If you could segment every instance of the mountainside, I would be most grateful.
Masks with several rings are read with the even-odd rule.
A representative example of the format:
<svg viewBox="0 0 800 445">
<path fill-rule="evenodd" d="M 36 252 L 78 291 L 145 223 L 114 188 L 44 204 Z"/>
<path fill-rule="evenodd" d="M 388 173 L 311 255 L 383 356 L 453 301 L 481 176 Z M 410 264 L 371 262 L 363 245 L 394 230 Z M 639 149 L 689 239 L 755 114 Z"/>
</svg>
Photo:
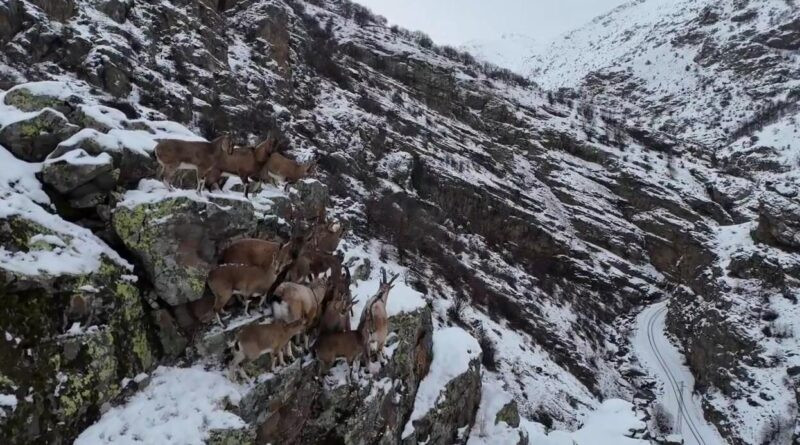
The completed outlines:
<svg viewBox="0 0 800 445">
<path fill-rule="evenodd" d="M 476 63 L 470 55 L 434 46 L 424 35 L 390 28 L 359 5 L 337 0 L 144 1 L 140 0 L 13 0 L 0 6 L 0 85 L 2 92 L 0 156 L 17 167 L 0 173 L 0 293 L 5 303 L 0 316 L 5 336 L 0 342 L 0 438 L 5 443 L 103 443 L 112 439 L 168 443 L 535 443 L 546 440 L 586 443 L 607 434 L 609 443 L 644 444 L 651 436 L 652 386 L 631 353 L 628 337 L 638 308 L 672 295 L 668 327 L 684 347 L 714 423 L 732 444 L 755 444 L 777 427 L 777 444 L 797 440 L 797 413 L 796 298 L 800 276 L 796 174 L 760 154 L 778 147 L 736 149 L 723 164 L 690 131 L 678 138 L 612 113 L 576 92 L 547 93 L 515 74 Z M 381 266 L 404 276 L 389 300 L 392 331 L 390 363 L 348 387 L 344 367 L 321 379 L 310 356 L 250 383 L 231 382 L 220 369 L 237 326 L 261 318 L 236 313 L 225 331 L 197 316 L 209 294 L 204 280 L 219 251 L 231 238 L 288 236 L 293 218 L 316 216 L 326 208 L 350 229 L 340 247 L 351 266 L 361 306 L 376 291 Z M 167 137 L 202 141 L 228 131 L 239 144 L 259 142 L 278 129 L 292 158 L 317 161 L 317 174 L 284 190 L 267 185 L 249 201 L 233 181 L 220 192 L 196 194 L 193 173 L 180 180 L 185 190 L 168 191 L 156 180 L 155 140 Z M 65 321 L 75 295 L 100 295 L 94 326 L 73 329 Z M 790 120 L 763 130 L 762 140 L 792 140 Z M 139 421 L 136 413 L 166 410 Z"/>
<path fill-rule="evenodd" d="M 668 327 L 685 349 L 690 366 L 701 390 L 706 394 L 706 410 L 732 443 L 787 443 L 798 430 L 795 396 L 782 387 L 797 374 L 795 359 L 797 325 L 796 304 L 798 291 L 796 226 L 800 156 L 798 117 L 798 71 L 800 60 L 800 7 L 793 1 L 666 1 L 644 0 L 623 5 L 557 41 L 541 53 L 533 78 L 546 89 L 568 88 L 560 94 L 572 95 L 629 124 L 661 130 L 695 147 L 691 154 L 681 153 L 682 159 L 692 156 L 710 159 L 715 172 L 701 180 L 705 192 L 725 209 L 733 219 L 712 230 L 714 261 L 707 265 L 704 282 L 691 285 L 691 292 L 680 291 L 668 314 Z M 771 224 L 781 225 L 783 229 L 766 229 Z M 772 405 L 771 415 L 763 407 Z"/>
<path fill-rule="evenodd" d="M 595 103 L 614 112 L 620 118 L 709 145 L 712 149 L 752 133 L 752 127 L 770 123 L 782 115 L 797 112 L 797 103 L 800 98 L 800 80 L 795 74 L 800 66 L 800 6 L 792 1 L 755 0 L 641 0 L 628 3 L 553 42 L 540 52 L 539 62 L 533 71 L 533 78 L 546 89 L 579 88 Z"/>
</svg>

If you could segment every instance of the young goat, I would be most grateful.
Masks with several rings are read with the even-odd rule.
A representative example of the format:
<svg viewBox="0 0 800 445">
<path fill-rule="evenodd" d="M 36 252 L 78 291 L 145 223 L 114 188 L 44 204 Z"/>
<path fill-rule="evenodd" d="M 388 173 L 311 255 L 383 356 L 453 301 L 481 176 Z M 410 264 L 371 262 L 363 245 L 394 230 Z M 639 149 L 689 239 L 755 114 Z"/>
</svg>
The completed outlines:
<svg viewBox="0 0 800 445">
<path fill-rule="evenodd" d="M 248 313 L 249 305 L 249 297 L 260 296 L 259 305 L 262 305 L 279 273 L 289 263 L 291 256 L 290 246 L 286 243 L 280 247 L 269 266 L 265 268 L 241 264 L 223 264 L 211 270 L 208 277 L 208 285 L 215 297 L 214 310 L 218 323 L 224 327 L 219 313 L 224 313 L 224 308 L 234 294 L 241 295 L 246 299 L 245 306 L 245 313 Z"/>
<path fill-rule="evenodd" d="M 268 160 L 273 146 L 271 139 L 269 139 L 254 147 L 234 147 L 231 153 L 225 152 L 220 158 L 218 163 L 209 173 L 206 177 L 206 186 L 209 188 L 214 185 L 219 186 L 223 173 L 226 173 L 238 176 L 243 183 L 245 199 L 248 197 L 249 189 L 249 180 L 252 178 L 258 181 L 258 175 L 265 162 Z"/>
<path fill-rule="evenodd" d="M 260 175 L 261 180 L 269 180 L 275 183 L 279 181 L 286 181 L 287 185 L 298 181 L 308 175 L 315 165 L 313 161 L 306 164 L 301 164 L 277 152 L 273 152 L 262 169 Z"/>
<path fill-rule="evenodd" d="M 373 352 L 377 354 L 379 359 L 383 357 L 385 341 L 388 336 L 388 317 L 386 308 L 389 293 L 398 275 L 397 273 L 387 282 L 385 269 L 381 269 L 381 282 L 377 293 L 367 301 L 366 307 L 362 313 L 357 330 L 365 337 L 368 348 L 368 355 L 370 359 Z"/>
<path fill-rule="evenodd" d="M 360 331 L 355 331 L 349 330 L 344 332 L 338 332 L 321 334 L 314 345 L 314 350 L 316 357 L 322 362 L 321 371 L 323 375 L 327 373 L 333 363 L 339 358 L 344 358 L 348 365 L 348 383 L 352 380 L 351 376 L 356 361 L 368 355 L 365 346 L 364 337 Z"/>
<path fill-rule="evenodd" d="M 206 178 L 212 170 L 216 168 L 223 156 L 232 152 L 233 147 L 230 135 L 225 134 L 209 142 L 197 141 L 190 141 L 171 139 L 163 139 L 158 142 L 155 148 L 155 154 L 160 166 L 162 177 L 170 190 L 175 173 L 182 168 L 187 169 L 191 168 L 195 169 L 197 176 L 197 189 L 199 193 L 206 183 Z"/>
<path fill-rule="evenodd" d="M 275 319 L 290 322 L 298 320 L 304 320 L 307 327 L 311 327 L 315 325 L 319 317 L 322 301 L 326 293 L 327 283 L 327 279 L 317 279 L 308 286 L 295 283 L 287 282 L 281 283 L 275 290 L 274 295 L 278 301 L 273 302 L 273 315 Z M 303 336 L 305 347 L 308 348 L 308 335 L 304 332 Z"/>
<path fill-rule="evenodd" d="M 289 323 L 280 321 L 270 324 L 262 324 L 254 323 L 246 326 L 238 331 L 236 339 L 233 345 L 233 358 L 230 365 L 230 370 L 232 377 L 237 370 L 245 379 L 250 379 L 240 365 L 245 360 L 254 361 L 264 354 L 269 353 L 271 358 L 269 372 L 274 369 L 274 354 L 277 354 L 279 364 L 285 367 L 284 350 L 290 361 L 294 361 L 294 356 L 292 352 L 291 338 L 303 331 L 305 327 L 302 319 Z"/>
</svg>

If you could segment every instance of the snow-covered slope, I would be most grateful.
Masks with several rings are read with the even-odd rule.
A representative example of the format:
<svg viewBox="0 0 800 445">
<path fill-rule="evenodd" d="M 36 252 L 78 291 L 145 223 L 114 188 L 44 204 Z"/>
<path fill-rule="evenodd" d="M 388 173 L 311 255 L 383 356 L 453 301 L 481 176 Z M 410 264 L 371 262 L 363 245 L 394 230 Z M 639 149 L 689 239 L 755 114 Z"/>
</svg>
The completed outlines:
<svg viewBox="0 0 800 445">
<path fill-rule="evenodd" d="M 800 69 L 800 37 L 798 27 L 800 11 L 794 2 L 767 0 L 742 1 L 728 0 L 638 0 L 619 7 L 582 28 L 567 34 L 539 52 L 538 61 L 532 72 L 533 78 L 546 89 L 565 87 L 579 88 L 592 100 L 621 118 L 702 142 L 716 144 L 735 138 L 750 123 L 770 118 L 783 106 L 797 102 L 800 80 L 793 74 Z"/>
<path fill-rule="evenodd" d="M 507 33 L 495 39 L 472 40 L 460 45 L 459 49 L 467 51 L 480 60 L 492 63 L 498 66 L 510 69 L 521 74 L 526 74 L 530 72 L 532 68 L 533 53 L 537 52 L 542 45 L 539 41 L 529 36 L 523 34 L 513 33 Z"/>
</svg>

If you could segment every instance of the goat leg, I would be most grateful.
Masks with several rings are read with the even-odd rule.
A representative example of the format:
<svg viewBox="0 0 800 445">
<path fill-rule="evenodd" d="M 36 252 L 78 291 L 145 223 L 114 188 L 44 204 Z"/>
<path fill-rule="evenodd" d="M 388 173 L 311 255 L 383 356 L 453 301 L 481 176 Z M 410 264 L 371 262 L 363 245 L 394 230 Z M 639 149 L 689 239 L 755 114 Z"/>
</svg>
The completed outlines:
<svg viewBox="0 0 800 445">
<path fill-rule="evenodd" d="M 283 367 L 287 365 L 286 364 L 284 358 L 283 348 L 280 348 L 278 351 L 279 364 Z"/>
<path fill-rule="evenodd" d="M 289 361 L 292 362 L 294 362 L 294 354 L 292 351 L 292 342 L 287 342 L 286 345 L 287 346 L 283 349 L 286 349 L 286 356 L 289 357 Z"/>
</svg>

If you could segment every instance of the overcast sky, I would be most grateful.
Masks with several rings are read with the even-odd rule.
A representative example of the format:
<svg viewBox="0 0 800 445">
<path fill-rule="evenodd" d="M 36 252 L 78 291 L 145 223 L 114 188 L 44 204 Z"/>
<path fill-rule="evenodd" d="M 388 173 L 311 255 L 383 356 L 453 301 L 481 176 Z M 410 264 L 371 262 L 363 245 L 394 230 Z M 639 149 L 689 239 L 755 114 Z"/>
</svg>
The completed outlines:
<svg viewBox="0 0 800 445">
<path fill-rule="evenodd" d="M 374 12 L 386 17 L 391 24 L 397 24 L 405 28 L 424 31 L 432 37 L 436 43 L 456 46 L 475 40 L 494 40 L 507 33 L 519 33 L 533 38 L 540 43 L 546 43 L 561 34 L 578 27 L 614 7 L 625 2 L 625 0 L 355 0 L 368 7 Z"/>
</svg>

